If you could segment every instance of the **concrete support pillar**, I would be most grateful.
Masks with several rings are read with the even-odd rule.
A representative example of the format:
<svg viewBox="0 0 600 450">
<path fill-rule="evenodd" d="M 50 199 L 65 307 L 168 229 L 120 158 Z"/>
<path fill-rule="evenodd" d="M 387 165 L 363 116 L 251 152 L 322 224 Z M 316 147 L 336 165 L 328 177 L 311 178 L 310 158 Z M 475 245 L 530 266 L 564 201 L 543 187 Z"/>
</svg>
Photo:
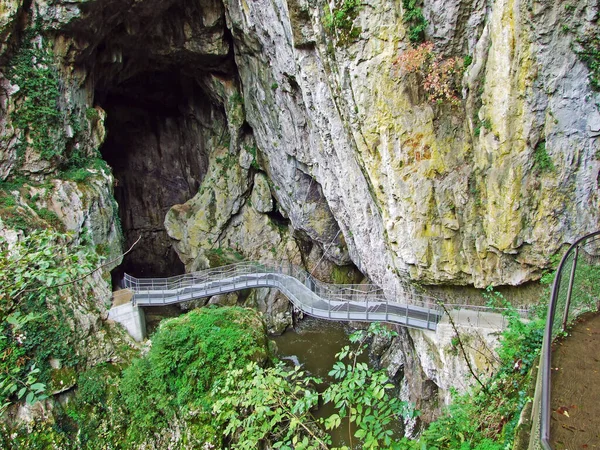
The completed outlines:
<svg viewBox="0 0 600 450">
<path fill-rule="evenodd" d="M 142 341 L 146 336 L 146 324 L 144 312 L 142 308 L 137 306 L 134 306 L 130 303 L 126 303 L 121 305 L 113 307 L 109 311 L 108 319 L 113 320 L 121 324 L 136 341 Z"/>
</svg>

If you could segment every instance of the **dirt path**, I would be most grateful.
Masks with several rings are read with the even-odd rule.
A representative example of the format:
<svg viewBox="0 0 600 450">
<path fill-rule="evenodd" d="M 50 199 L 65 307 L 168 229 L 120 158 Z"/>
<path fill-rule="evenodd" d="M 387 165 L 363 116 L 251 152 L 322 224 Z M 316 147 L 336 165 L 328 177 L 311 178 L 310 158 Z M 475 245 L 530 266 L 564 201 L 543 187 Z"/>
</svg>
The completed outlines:
<svg viewBox="0 0 600 450">
<path fill-rule="evenodd" d="M 600 449 L 600 314 L 593 314 L 585 317 L 573 328 L 569 336 L 554 345 L 552 356 L 551 440 L 553 449 L 558 450 Z"/>
</svg>

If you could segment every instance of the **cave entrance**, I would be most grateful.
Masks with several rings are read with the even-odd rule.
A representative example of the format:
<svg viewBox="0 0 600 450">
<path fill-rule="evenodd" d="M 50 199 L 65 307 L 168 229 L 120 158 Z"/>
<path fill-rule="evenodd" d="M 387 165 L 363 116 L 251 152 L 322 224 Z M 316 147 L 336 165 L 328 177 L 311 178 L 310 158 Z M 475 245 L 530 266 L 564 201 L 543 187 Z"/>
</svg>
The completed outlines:
<svg viewBox="0 0 600 450">
<path fill-rule="evenodd" d="M 112 279 L 120 279 L 123 272 L 139 277 L 165 277 L 183 273 L 184 268 L 163 225 L 165 215 L 171 206 L 185 202 L 196 194 L 207 169 L 207 139 L 215 114 L 215 109 L 195 80 L 175 71 L 142 73 L 122 83 L 96 91 L 96 101 L 107 113 L 106 125 L 107 137 L 101 149 L 102 156 L 112 168 L 115 178 L 114 194 L 119 206 L 119 213 L 125 240 L 123 248 L 128 249 L 141 235 L 141 240 L 115 271 Z"/>
</svg>

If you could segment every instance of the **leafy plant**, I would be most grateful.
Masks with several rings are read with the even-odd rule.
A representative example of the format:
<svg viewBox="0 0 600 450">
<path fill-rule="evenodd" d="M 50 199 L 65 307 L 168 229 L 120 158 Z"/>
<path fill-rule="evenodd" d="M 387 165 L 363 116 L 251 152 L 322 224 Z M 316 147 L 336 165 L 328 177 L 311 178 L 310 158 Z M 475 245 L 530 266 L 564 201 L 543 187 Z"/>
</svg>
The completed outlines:
<svg viewBox="0 0 600 450">
<path fill-rule="evenodd" d="M 350 448 L 354 448 L 353 438 L 357 438 L 361 443 L 361 448 L 370 449 L 383 447 L 390 448 L 397 441 L 394 437 L 394 432 L 389 427 L 391 423 L 407 418 L 411 419 L 415 416 L 414 412 L 407 404 L 391 394 L 395 386 L 390 381 L 384 370 L 375 371 L 363 362 L 359 362 L 358 358 L 366 349 L 366 340 L 376 335 L 384 335 L 390 337 L 397 334 L 384 328 L 379 323 L 375 323 L 370 326 L 368 331 L 357 331 L 350 336 L 350 341 L 357 345 L 352 349 L 347 345 L 336 355 L 337 361 L 329 374 L 335 381 L 323 393 L 323 402 L 334 404 L 338 412 L 325 420 L 325 426 L 327 430 L 339 427 L 342 420 L 347 420 L 349 424 L 349 434 Z M 356 432 L 352 433 L 353 426 L 357 427 Z"/>
<path fill-rule="evenodd" d="M 66 406 L 63 415 L 58 417 L 58 424 L 53 428 L 68 436 L 70 445 L 65 444 L 60 448 L 87 449 L 123 448 L 124 440 L 128 426 L 131 426 L 130 413 L 124 406 L 122 399 L 119 395 L 120 374 L 122 369 L 121 365 L 103 363 L 79 374 L 75 394 Z M 119 352 L 128 361 L 131 349 L 127 348 L 124 352 Z"/>
<path fill-rule="evenodd" d="M 246 368 L 228 371 L 227 378 L 216 384 L 212 394 L 219 399 L 214 404 L 212 410 L 219 428 L 223 429 L 224 435 L 230 438 L 231 448 L 253 450 L 266 443 L 270 448 L 289 449 L 309 449 L 328 448 L 330 440 L 320 429 L 310 410 L 318 406 L 319 394 L 313 389 L 313 383 L 321 383 L 322 380 L 305 376 L 299 367 L 289 370 L 281 363 L 269 368 L 263 369 L 255 363 L 250 363 Z"/>
<path fill-rule="evenodd" d="M 408 33 L 409 41 L 414 44 L 424 42 L 425 38 L 425 31 L 428 24 L 422 12 L 422 8 L 417 6 L 421 2 L 418 0 L 403 0 L 402 5 L 403 3 L 404 12 L 403 19 L 404 23 L 408 25 Z"/>
<path fill-rule="evenodd" d="M 555 169 L 553 162 L 546 150 L 546 146 L 545 141 L 540 141 L 537 145 L 534 152 L 534 166 L 541 172 L 553 172 Z"/>
<path fill-rule="evenodd" d="M 213 407 L 213 412 L 217 417 L 219 426 L 230 439 L 230 449 L 255 449 L 266 443 L 270 448 L 292 449 L 328 449 L 332 439 L 320 427 L 330 431 L 339 427 L 344 420 L 350 424 L 350 447 L 354 448 L 353 441 L 360 443 L 361 448 L 398 448 L 399 443 L 389 426 L 403 417 L 414 417 L 412 410 L 392 394 L 393 387 L 385 372 L 374 370 L 357 358 L 366 350 L 366 341 L 376 335 L 392 336 L 392 332 L 376 323 L 366 331 L 359 331 L 351 335 L 350 339 L 353 346 L 346 346 L 336 355 L 337 361 L 329 374 L 335 379 L 321 395 L 315 390 L 314 385 L 323 382 L 319 379 L 306 377 L 299 368 L 288 370 L 281 364 L 264 369 L 255 364 L 228 373 L 227 377 L 219 382 L 213 391 L 213 397 L 218 398 Z M 333 404 L 337 412 L 317 422 L 309 411 L 317 406 L 321 398 L 323 402 Z"/>
<path fill-rule="evenodd" d="M 333 3 L 325 13 L 324 18 L 324 25 L 327 31 L 335 35 L 339 41 L 345 43 L 355 41 L 360 35 L 361 29 L 354 26 L 354 22 L 360 10 L 361 4 L 360 0 L 338 0 Z"/>
<path fill-rule="evenodd" d="M 463 64 L 456 58 L 443 59 L 435 53 L 433 43 L 429 42 L 425 42 L 414 48 L 409 49 L 400 54 L 395 63 L 403 74 L 415 74 L 417 75 L 426 94 L 428 101 L 434 103 L 439 103 L 447 101 L 453 104 L 460 104 L 460 82 L 459 77 L 463 72 Z"/>
<path fill-rule="evenodd" d="M 72 349 L 72 335 L 65 317 L 67 313 L 61 305 L 61 296 L 75 295 L 76 286 L 69 282 L 88 270 L 97 262 L 96 256 L 87 249 L 74 245 L 70 236 L 47 230 L 33 231 L 10 247 L 5 241 L 0 241 L 0 392 L 3 410 L 12 403 L 24 400 L 31 403 L 45 398 L 46 385 L 51 378 L 49 360 L 53 358 L 60 359 L 64 367 L 75 366 L 79 361 Z"/>
</svg>

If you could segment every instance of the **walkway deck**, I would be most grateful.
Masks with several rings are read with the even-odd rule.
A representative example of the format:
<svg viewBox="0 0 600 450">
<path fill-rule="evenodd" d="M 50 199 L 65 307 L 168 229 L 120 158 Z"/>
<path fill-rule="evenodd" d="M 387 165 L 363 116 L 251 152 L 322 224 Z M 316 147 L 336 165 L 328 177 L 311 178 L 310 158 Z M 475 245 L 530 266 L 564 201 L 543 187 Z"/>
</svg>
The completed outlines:
<svg viewBox="0 0 600 450">
<path fill-rule="evenodd" d="M 587 317 L 581 322 L 574 326 L 569 336 L 554 344 L 552 354 L 551 431 L 551 438 L 552 448 L 556 450 L 600 449 L 600 314 L 595 314 Z"/>
<path fill-rule="evenodd" d="M 328 320 L 349 321 L 387 322 L 415 328 L 436 331 L 439 323 L 444 332 L 453 332 L 439 301 L 431 297 L 416 294 L 408 289 L 398 293 L 387 294 L 378 286 L 369 284 L 351 285 L 337 285 L 320 282 L 301 268 L 291 265 L 267 265 L 254 262 L 244 262 L 169 278 L 157 278 L 139 279 L 125 274 L 124 287 L 133 292 L 131 305 L 147 307 L 170 305 L 240 290 L 258 288 L 277 288 L 300 310 L 311 316 Z M 499 309 L 483 306 L 444 304 L 456 325 L 462 327 L 474 327 L 482 329 L 501 330 L 506 326 L 506 320 Z M 528 312 L 522 309 L 521 313 L 525 318 Z"/>
<path fill-rule="evenodd" d="M 173 304 L 245 289 L 266 287 L 279 289 L 296 307 L 311 316 L 330 320 L 349 321 L 388 322 L 421 329 L 435 330 L 443 314 L 439 305 L 432 298 L 405 293 L 395 301 L 389 301 L 380 288 L 374 285 L 337 285 L 322 283 L 300 268 L 290 265 L 273 266 L 250 262 L 245 262 L 232 265 L 184 275 L 178 277 L 155 279 L 139 279 L 126 275 L 124 281 L 125 287 L 134 291 L 133 301 L 134 305 L 149 307 Z"/>
</svg>

